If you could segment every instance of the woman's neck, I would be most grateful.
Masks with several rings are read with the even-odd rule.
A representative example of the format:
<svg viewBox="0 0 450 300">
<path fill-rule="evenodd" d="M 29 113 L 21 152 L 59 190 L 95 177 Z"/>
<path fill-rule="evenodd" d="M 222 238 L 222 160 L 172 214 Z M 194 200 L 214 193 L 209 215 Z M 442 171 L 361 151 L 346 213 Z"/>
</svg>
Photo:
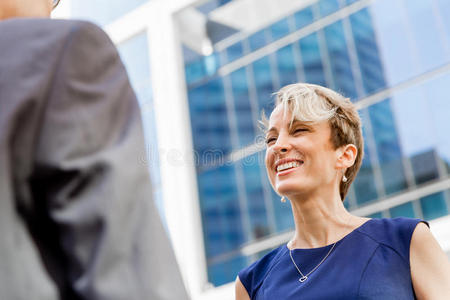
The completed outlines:
<svg viewBox="0 0 450 300">
<path fill-rule="evenodd" d="M 331 193 L 331 194 L 319 196 L 315 195 L 296 197 L 290 197 L 291 204 L 295 223 L 295 235 L 288 245 L 289 248 L 315 248 L 325 246 L 333 243 L 337 241 L 353 230 L 357 221 L 363 219 L 351 215 L 346 209 L 343 204 L 338 193 Z"/>
</svg>

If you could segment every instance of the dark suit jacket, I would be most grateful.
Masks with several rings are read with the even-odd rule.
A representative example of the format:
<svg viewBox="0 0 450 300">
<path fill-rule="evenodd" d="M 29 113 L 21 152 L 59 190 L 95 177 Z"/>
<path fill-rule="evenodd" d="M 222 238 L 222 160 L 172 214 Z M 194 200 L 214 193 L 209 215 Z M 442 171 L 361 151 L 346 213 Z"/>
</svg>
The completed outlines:
<svg viewBox="0 0 450 300">
<path fill-rule="evenodd" d="M 151 197 L 152 193 L 145 163 L 145 153 L 139 108 L 124 68 L 114 46 L 103 31 L 96 26 L 86 22 L 39 19 L 13 19 L 0 22 L 0 299 L 138 299 L 164 299 L 181 300 L 187 298 L 175 258 Z"/>
</svg>

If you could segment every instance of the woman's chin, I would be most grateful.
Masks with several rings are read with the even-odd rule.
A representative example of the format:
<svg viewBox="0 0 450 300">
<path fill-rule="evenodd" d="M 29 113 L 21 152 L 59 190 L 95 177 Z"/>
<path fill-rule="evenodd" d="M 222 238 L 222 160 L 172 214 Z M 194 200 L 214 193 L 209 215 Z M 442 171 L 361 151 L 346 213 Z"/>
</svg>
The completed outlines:
<svg viewBox="0 0 450 300">
<path fill-rule="evenodd" d="M 294 195 L 303 194 L 307 192 L 309 190 L 307 186 L 299 185 L 297 181 L 296 183 L 291 184 L 287 183 L 281 183 L 277 184 L 276 188 L 277 192 L 281 195 L 283 195 L 289 198 L 290 195 Z"/>
</svg>

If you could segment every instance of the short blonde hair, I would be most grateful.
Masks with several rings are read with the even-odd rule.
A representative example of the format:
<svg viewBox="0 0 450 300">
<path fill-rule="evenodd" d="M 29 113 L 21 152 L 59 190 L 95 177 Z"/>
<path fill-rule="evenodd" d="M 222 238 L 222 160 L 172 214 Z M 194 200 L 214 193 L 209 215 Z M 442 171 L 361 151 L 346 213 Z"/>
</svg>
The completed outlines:
<svg viewBox="0 0 450 300">
<path fill-rule="evenodd" d="M 335 149 L 345 145 L 352 144 L 356 146 L 358 152 L 354 164 L 346 170 L 345 176 L 348 178 L 347 182 L 340 182 L 340 195 L 343 202 L 351 184 L 354 180 L 361 166 L 364 153 L 364 145 L 361 127 L 361 121 L 355 106 L 349 99 L 330 89 L 318 85 L 303 83 L 297 83 L 285 86 L 276 93 L 276 98 L 275 107 L 282 104 L 284 113 L 291 112 L 291 123 L 295 120 L 307 123 L 316 123 L 328 120 L 331 130 L 331 141 Z M 264 114 L 262 123 L 267 125 L 268 121 Z"/>
</svg>

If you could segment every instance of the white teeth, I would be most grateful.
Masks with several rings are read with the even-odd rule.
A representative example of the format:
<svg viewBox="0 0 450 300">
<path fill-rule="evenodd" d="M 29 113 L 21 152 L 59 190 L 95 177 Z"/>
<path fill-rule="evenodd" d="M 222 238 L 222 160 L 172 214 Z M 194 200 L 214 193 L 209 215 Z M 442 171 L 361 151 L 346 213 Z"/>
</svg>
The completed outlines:
<svg viewBox="0 0 450 300">
<path fill-rule="evenodd" d="M 283 164 L 279 165 L 277 168 L 277 172 L 278 172 L 291 168 L 300 166 L 300 164 L 302 164 L 297 161 L 292 161 L 294 162 L 290 162 Z"/>
</svg>

